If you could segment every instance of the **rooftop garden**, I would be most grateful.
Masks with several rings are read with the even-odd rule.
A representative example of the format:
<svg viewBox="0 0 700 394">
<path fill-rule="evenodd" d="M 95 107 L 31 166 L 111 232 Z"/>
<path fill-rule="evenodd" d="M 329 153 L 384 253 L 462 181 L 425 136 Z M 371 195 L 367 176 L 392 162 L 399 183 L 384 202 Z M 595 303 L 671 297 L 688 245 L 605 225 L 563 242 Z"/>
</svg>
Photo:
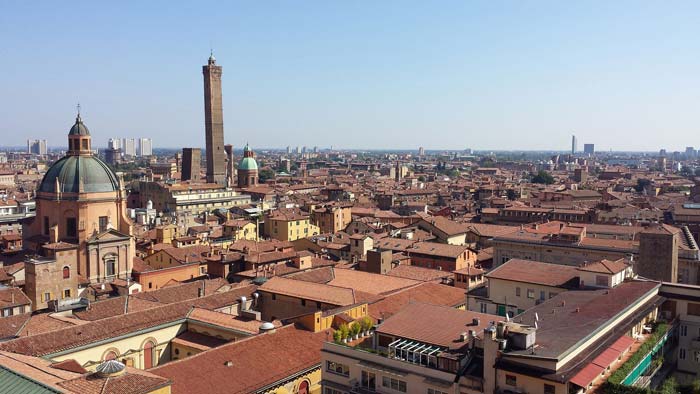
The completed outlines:
<svg viewBox="0 0 700 394">
<path fill-rule="evenodd" d="M 629 359 L 628 359 L 613 372 L 605 383 L 601 388 L 601 392 L 611 394 L 631 394 L 654 393 L 667 393 L 663 390 L 671 390 L 669 384 L 665 383 L 660 387 L 660 391 L 653 390 L 646 388 L 634 387 L 633 384 L 643 372 L 660 368 L 663 363 L 663 356 L 655 357 L 661 348 L 660 344 L 672 326 L 665 322 L 658 322 L 653 324 L 651 333 Z M 675 393 L 678 391 L 667 391 Z M 672 382 L 675 388 L 675 382 Z"/>
</svg>

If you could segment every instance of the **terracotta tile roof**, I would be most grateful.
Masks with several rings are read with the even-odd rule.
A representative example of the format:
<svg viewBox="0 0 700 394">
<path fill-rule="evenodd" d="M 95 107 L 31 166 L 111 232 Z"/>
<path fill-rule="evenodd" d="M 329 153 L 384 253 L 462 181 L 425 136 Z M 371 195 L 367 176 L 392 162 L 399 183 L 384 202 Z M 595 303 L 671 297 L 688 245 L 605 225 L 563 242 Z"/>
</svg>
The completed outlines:
<svg viewBox="0 0 700 394">
<path fill-rule="evenodd" d="M 170 342 L 174 344 L 178 344 L 194 348 L 202 351 L 217 347 L 228 342 L 225 340 L 191 331 L 186 331 L 179 335 Z"/>
<path fill-rule="evenodd" d="M 354 293 L 352 289 L 291 279 L 280 277 L 272 277 L 259 288 L 260 291 L 264 291 L 279 294 L 341 306 L 351 305 L 356 302 Z"/>
<path fill-rule="evenodd" d="M 469 225 L 463 223 L 459 223 L 442 216 L 434 216 L 432 217 L 424 218 L 421 223 L 431 225 L 448 236 L 463 234 L 468 231 Z"/>
<path fill-rule="evenodd" d="M 578 287 L 579 271 L 577 267 L 558 264 L 553 264 L 536 261 L 517 259 L 511 259 L 488 273 L 486 277 L 490 279 L 497 279 L 516 282 L 537 284 L 556 287 Z"/>
<path fill-rule="evenodd" d="M 0 365 L 11 370 L 55 389 L 58 389 L 58 383 L 65 380 L 75 378 L 80 376 L 80 374 L 62 369 L 58 368 L 52 368 L 50 361 L 40 358 L 32 357 L 6 352 L 0 351 Z"/>
<path fill-rule="evenodd" d="M 32 315 L 28 322 L 27 322 L 19 333 L 19 336 L 23 337 L 27 336 L 36 335 L 76 325 L 83 323 L 80 321 L 75 319 L 65 318 L 55 318 L 50 315 L 52 314 L 44 313 Z M 68 320 L 75 320 L 74 324 Z"/>
<path fill-rule="evenodd" d="M 468 330 L 474 330 L 477 336 L 482 336 L 484 328 L 489 327 L 489 322 L 503 320 L 498 316 L 456 309 L 451 307 L 434 305 L 415 302 L 407 305 L 402 309 L 387 319 L 376 329 L 379 334 L 386 334 L 453 349 L 460 349 L 469 343 L 459 341 L 460 335 Z M 473 325 L 473 319 L 479 319 L 478 325 Z"/>
<path fill-rule="evenodd" d="M 334 277 L 334 270 L 332 266 L 325 266 L 319 268 L 311 269 L 298 272 L 287 275 L 284 277 L 292 279 L 309 282 L 320 283 L 326 284 L 331 281 Z"/>
<path fill-rule="evenodd" d="M 81 374 L 89 372 L 83 368 L 76 360 L 72 359 L 62 361 L 51 364 L 51 368 L 59 369 L 61 370 L 73 372 Z"/>
<path fill-rule="evenodd" d="M 518 230 L 518 227 L 499 225 L 490 224 L 472 223 L 468 224 L 469 231 L 484 237 L 492 237 L 510 233 Z"/>
<path fill-rule="evenodd" d="M 334 278 L 328 284 L 334 286 L 348 288 L 367 293 L 380 295 L 392 293 L 392 292 L 419 284 L 420 282 L 414 280 L 391 276 L 378 274 L 355 270 L 338 268 L 334 270 Z"/>
<path fill-rule="evenodd" d="M 181 360 L 175 361 L 153 369 L 149 371 L 172 380 L 172 394 L 204 393 L 213 394 L 223 393 L 230 394 L 251 393 L 263 387 L 285 379 L 299 372 L 318 366 L 321 360 L 320 353 L 322 345 L 327 340 L 327 332 L 312 333 L 290 325 L 278 329 L 273 333 L 259 335 L 215 348 Z"/>
<path fill-rule="evenodd" d="M 87 309 L 80 311 L 74 311 L 73 314 L 76 318 L 85 321 L 94 321 L 131 312 L 148 309 L 154 307 L 161 306 L 161 303 L 146 300 L 136 297 L 120 296 L 90 303 Z"/>
<path fill-rule="evenodd" d="M 444 278 L 452 277 L 452 274 L 448 272 L 416 266 L 401 264 L 391 270 L 386 274 L 389 276 L 397 277 L 419 281 L 438 281 Z"/>
<path fill-rule="evenodd" d="M 17 337 L 31 318 L 31 314 L 28 313 L 24 314 L 20 314 L 2 318 L 0 318 L 0 340 Z"/>
<path fill-rule="evenodd" d="M 200 289 L 204 289 L 204 295 L 210 295 L 215 293 L 223 284 L 221 280 L 216 279 L 210 280 L 200 280 L 188 283 L 178 283 L 153 291 L 138 293 L 131 295 L 131 298 L 137 298 L 148 301 L 166 304 L 197 298 L 200 296 Z"/>
<path fill-rule="evenodd" d="M 177 303 L 152 308 L 142 311 L 107 318 L 80 325 L 21 338 L 6 342 L 0 344 L 0 349 L 27 355 L 42 356 L 77 347 L 101 340 L 112 338 L 152 327 L 185 319 L 192 306 L 197 306 L 209 309 L 216 309 L 236 303 L 241 295 L 250 296 L 255 290 L 255 286 L 251 285 L 235 289 L 231 291 Z"/>
<path fill-rule="evenodd" d="M 0 288 L 0 309 L 4 308 L 8 308 L 23 305 L 29 305 L 32 303 L 27 296 L 23 293 L 21 289 L 14 287 L 9 288 Z"/>
<path fill-rule="evenodd" d="M 104 377 L 96 373 L 91 374 L 58 383 L 58 386 L 77 393 L 123 394 L 146 394 L 169 385 L 170 381 L 167 379 L 135 368 L 127 367 L 125 373 L 117 376 Z"/>
<path fill-rule="evenodd" d="M 428 282 L 389 295 L 380 300 L 371 302 L 368 307 L 368 314 L 376 320 L 380 318 L 387 318 L 396 313 L 411 302 L 426 303 L 454 307 L 464 305 L 466 301 L 465 290 L 450 286 Z"/>
<path fill-rule="evenodd" d="M 181 263 L 186 263 L 201 262 L 205 261 L 206 255 L 211 249 L 211 247 L 207 245 L 192 245 L 194 246 L 189 246 L 177 248 L 173 247 L 161 250 L 162 252 L 167 254 L 172 257 L 172 259 L 176 260 Z"/>
<path fill-rule="evenodd" d="M 615 261 L 604 259 L 600 261 L 584 264 L 578 267 L 578 271 L 597 272 L 595 273 L 615 274 L 621 272 L 630 267 L 626 259 L 623 258 Z"/>
<path fill-rule="evenodd" d="M 455 245 L 444 244 L 433 242 L 418 242 L 405 251 L 415 254 L 422 254 L 432 256 L 436 256 L 454 258 L 458 258 L 463 253 L 469 249 L 468 247 Z"/>
<path fill-rule="evenodd" d="M 257 334 L 262 321 L 247 319 L 232 315 L 201 308 L 194 307 L 188 316 L 188 320 L 210 323 L 215 325 L 228 328 L 239 331 L 245 332 L 251 334 Z M 281 325 L 279 321 L 272 322 L 277 326 Z"/>
</svg>

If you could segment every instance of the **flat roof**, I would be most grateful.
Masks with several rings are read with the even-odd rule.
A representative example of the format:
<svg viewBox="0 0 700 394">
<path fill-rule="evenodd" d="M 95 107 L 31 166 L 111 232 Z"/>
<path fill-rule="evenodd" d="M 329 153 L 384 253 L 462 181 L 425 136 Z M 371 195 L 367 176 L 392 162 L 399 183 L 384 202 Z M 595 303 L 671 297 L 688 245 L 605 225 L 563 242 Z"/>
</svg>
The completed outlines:
<svg viewBox="0 0 700 394">
<path fill-rule="evenodd" d="M 537 333 L 535 353 L 533 356 L 561 359 L 582 341 L 601 329 L 613 318 L 630 309 L 640 307 L 639 301 L 650 293 L 658 290 L 660 283 L 649 281 L 629 281 L 610 289 L 571 291 L 563 292 L 515 317 L 513 322 L 534 325 L 537 316 Z M 512 351 L 505 354 L 531 355 L 530 350 Z M 663 297 L 656 295 L 654 299 Z"/>
</svg>

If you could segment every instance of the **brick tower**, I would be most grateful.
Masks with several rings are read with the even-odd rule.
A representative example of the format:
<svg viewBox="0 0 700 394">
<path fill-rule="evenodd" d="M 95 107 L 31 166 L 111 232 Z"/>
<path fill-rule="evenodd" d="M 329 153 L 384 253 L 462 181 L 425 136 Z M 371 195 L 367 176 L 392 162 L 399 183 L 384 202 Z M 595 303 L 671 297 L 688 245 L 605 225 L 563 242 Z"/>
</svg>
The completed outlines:
<svg viewBox="0 0 700 394">
<path fill-rule="evenodd" d="M 206 144 L 206 161 L 207 165 L 206 176 L 206 181 L 209 183 L 225 184 L 226 178 L 226 170 L 225 165 L 226 157 L 224 149 L 223 113 L 222 104 L 222 90 L 221 83 L 222 67 L 217 65 L 214 57 L 212 53 L 208 60 L 208 64 L 203 66 L 204 86 L 205 122 Z"/>
</svg>

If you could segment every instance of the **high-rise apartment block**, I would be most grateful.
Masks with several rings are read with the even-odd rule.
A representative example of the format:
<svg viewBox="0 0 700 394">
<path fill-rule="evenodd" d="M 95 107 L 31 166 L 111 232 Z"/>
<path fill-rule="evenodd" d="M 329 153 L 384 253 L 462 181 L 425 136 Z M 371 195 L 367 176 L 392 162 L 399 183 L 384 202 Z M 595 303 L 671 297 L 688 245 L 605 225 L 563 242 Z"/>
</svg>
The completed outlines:
<svg viewBox="0 0 700 394">
<path fill-rule="evenodd" d="M 589 155 L 593 155 L 595 152 L 595 148 L 594 144 L 584 144 L 584 154 Z"/>
<path fill-rule="evenodd" d="M 136 155 L 136 143 L 134 138 L 123 138 L 122 141 L 122 149 L 123 155 L 131 157 L 135 157 Z"/>
<path fill-rule="evenodd" d="M 138 155 L 142 157 L 145 156 L 151 156 L 152 154 L 152 140 L 149 138 L 139 138 L 138 143 Z"/>
<path fill-rule="evenodd" d="M 108 149 L 121 149 L 122 146 L 121 141 L 119 138 L 110 138 L 108 141 Z"/>
<path fill-rule="evenodd" d="M 575 135 L 572 135 L 571 152 L 572 156 L 573 155 L 576 153 L 577 149 L 577 139 Z"/>
<path fill-rule="evenodd" d="M 213 53 L 208 60 L 208 64 L 203 66 L 204 87 L 205 124 L 206 146 L 206 163 L 207 167 L 206 176 L 208 183 L 224 184 L 226 180 L 226 158 L 224 147 L 223 115 L 222 102 L 222 88 L 221 83 L 222 67 L 217 65 Z"/>
<path fill-rule="evenodd" d="M 47 140 L 43 139 L 27 139 L 27 153 L 32 154 L 42 155 L 46 155 L 48 151 L 47 150 Z"/>
</svg>

